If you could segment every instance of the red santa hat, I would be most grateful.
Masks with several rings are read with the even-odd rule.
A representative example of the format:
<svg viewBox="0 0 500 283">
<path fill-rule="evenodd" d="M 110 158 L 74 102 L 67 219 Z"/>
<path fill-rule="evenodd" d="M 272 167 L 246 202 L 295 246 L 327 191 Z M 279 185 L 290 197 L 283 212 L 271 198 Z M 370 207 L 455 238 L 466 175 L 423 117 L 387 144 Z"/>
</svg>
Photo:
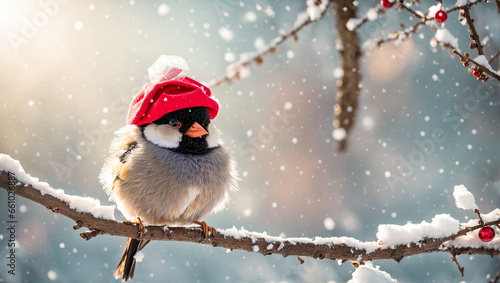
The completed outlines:
<svg viewBox="0 0 500 283">
<path fill-rule="evenodd" d="M 218 113 L 219 107 L 218 103 L 212 98 L 210 89 L 202 84 L 188 77 L 182 76 L 187 70 L 173 66 L 164 66 L 168 63 L 163 62 L 160 73 L 155 73 L 155 63 L 150 70 L 150 77 L 153 82 L 146 84 L 141 92 L 135 96 L 130 105 L 127 121 L 128 124 L 139 126 L 152 122 L 162 117 L 167 113 L 186 108 L 195 107 L 206 107 L 210 114 L 210 119 L 214 119 Z M 162 55 L 157 62 L 161 60 L 166 55 Z M 180 57 L 174 58 L 178 60 Z M 186 62 L 181 58 L 184 63 Z"/>
</svg>

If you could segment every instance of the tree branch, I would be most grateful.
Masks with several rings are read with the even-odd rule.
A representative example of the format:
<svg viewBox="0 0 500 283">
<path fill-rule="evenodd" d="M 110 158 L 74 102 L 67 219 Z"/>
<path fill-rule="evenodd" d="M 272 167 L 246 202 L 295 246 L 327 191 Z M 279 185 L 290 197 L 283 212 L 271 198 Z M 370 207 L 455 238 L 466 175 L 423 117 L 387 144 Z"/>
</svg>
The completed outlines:
<svg viewBox="0 0 500 283">
<path fill-rule="evenodd" d="M 462 11 L 465 18 L 470 31 L 470 37 L 473 41 L 474 43 L 470 46 L 472 50 L 473 48 L 471 47 L 477 48 L 477 51 L 478 55 L 484 55 L 483 48 L 478 34 L 473 23 L 475 21 L 471 18 L 469 10 L 470 9 L 469 7 L 465 7 Z"/>
<path fill-rule="evenodd" d="M 497 58 L 500 56 L 500 49 L 495 55 L 491 56 L 491 57 L 488 62 L 490 64 Z"/>
<path fill-rule="evenodd" d="M 261 65 L 263 61 L 262 57 L 266 55 L 275 53 L 279 45 L 283 44 L 287 39 L 292 38 L 296 41 L 298 40 L 297 33 L 302 29 L 325 16 L 327 14 L 330 4 L 329 2 L 327 6 L 323 11 L 318 19 L 312 19 L 309 17 L 295 26 L 295 27 L 288 32 L 276 38 L 269 43 L 267 47 L 260 51 L 252 53 L 248 58 L 242 59 L 237 62 L 230 65 L 226 68 L 226 74 L 218 79 L 213 80 L 208 83 L 208 87 L 218 86 L 224 83 L 231 83 L 234 79 L 238 79 L 241 77 L 241 73 L 243 69 L 248 67 L 251 63 L 255 63 L 257 65 Z"/>
<path fill-rule="evenodd" d="M 284 257 L 289 256 L 309 257 L 319 259 L 368 261 L 382 259 L 393 259 L 399 262 L 405 257 L 417 254 L 436 252 L 447 252 L 454 256 L 462 254 L 484 254 L 492 256 L 500 255 L 500 249 L 494 246 L 472 247 L 454 246 L 452 240 L 482 227 L 482 225 L 464 228 L 457 233 L 444 238 L 425 238 L 417 242 L 391 246 L 375 242 L 363 242 L 347 237 L 318 238 L 313 239 L 305 238 L 289 238 L 273 237 L 263 233 L 251 232 L 241 229 L 219 229 L 217 234 L 204 238 L 201 229 L 197 228 L 148 226 L 141 239 L 150 240 L 177 241 L 200 243 L 233 250 L 241 250 L 260 253 L 264 255 L 278 254 Z M 18 180 L 15 175 L 4 171 L 0 171 L 0 186 L 10 193 L 15 192 L 15 195 L 24 197 L 40 204 L 54 212 L 67 217 L 75 221 L 74 230 L 85 227 L 91 230 L 80 234 L 83 239 L 88 240 L 98 235 L 106 234 L 115 236 L 139 238 L 137 227 L 133 224 L 95 217 L 92 213 L 80 212 L 75 208 L 71 208 L 69 204 L 47 193 L 42 194 L 34 185 Z M 488 225 L 500 225 L 500 219 L 484 223 Z"/>
<path fill-rule="evenodd" d="M 448 44 L 443 44 L 443 48 L 447 48 L 452 50 L 451 52 L 456 55 L 463 61 L 464 61 L 472 63 L 478 67 L 482 72 L 487 74 L 499 81 L 500 81 L 500 75 L 490 70 L 485 66 L 470 58 L 464 55 L 463 55 L 459 52 L 452 46 Z"/>
<path fill-rule="evenodd" d="M 347 138 L 354 124 L 357 113 L 358 105 L 358 101 L 360 90 L 359 85 L 361 81 L 361 72 L 359 64 L 359 59 L 361 55 L 359 40 L 357 30 L 350 31 L 347 26 L 347 22 L 352 18 L 356 18 L 356 13 L 357 9 L 353 1 L 335 0 L 333 13 L 335 16 L 335 23 L 338 33 L 338 41 L 342 46 L 338 51 L 340 55 L 340 64 L 343 71 L 343 75 L 339 89 L 336 95 L 338 102 L 334 107 L 334 111 L 335 119 L 333 123 L 334 127 L 334 131 L 342 129 L 346 132 L 340 140 L 339 147 L 339 151 L 346 151 L 348 145 Z"/>
</svg>

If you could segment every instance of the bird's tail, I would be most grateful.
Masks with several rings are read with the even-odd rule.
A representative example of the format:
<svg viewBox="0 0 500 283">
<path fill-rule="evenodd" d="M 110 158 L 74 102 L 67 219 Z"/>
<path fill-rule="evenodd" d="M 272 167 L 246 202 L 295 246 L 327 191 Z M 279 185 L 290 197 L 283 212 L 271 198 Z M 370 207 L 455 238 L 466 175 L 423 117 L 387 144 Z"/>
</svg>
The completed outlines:
<svg viewBox="0 0 500 283">
<path fill-rule="evenodd" d="M 127 281 L 133 278 L 135 268 L 136 260 L 134 257 L 138 251 L 142 250 L 147 243 L 149 243 L 149 240 L 139 240 L 131 238 L 128 238 L 123 255 L 122 256 L 115 272 L 114 273 L 114 277 L 118 279 L 118 278 L 122 277 L 122 281 Z"/>
</svg>

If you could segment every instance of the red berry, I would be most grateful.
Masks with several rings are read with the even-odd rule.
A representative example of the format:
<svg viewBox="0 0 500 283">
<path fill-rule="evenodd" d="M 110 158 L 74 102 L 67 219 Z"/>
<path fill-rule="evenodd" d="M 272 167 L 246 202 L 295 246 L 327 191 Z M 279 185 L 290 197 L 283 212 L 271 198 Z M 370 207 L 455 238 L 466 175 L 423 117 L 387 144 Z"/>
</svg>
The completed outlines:
<svg viewBox="0 0 500 283">
<path fill-rule="evenodd" d="M 478 235 L 481 241 L 486 242 L 490 242 L 495 237 L 495 233 L 494 229 L 489 226 L 485 226 L 479 230 Z"/>
<path fill-rule="evenodd" d="M 481 74 L 482 73 L 478 70 L 474 70 L 473 72 L 473 76 L 475 77 L 479 77 Z"/>
<path fill-rule="evenodd" d="M 388 9 L 392 7 L 394 3 L 389 1 L 390 0 L 381 0 L 381 4 L 383 8 L 384 7 L 386 9 Z"/>
<path fill-rule="evenodd" d="M 440 10 L 436 12 L 434 17 L 436 21 L 436 22 L 440 23 L 444 23 L 447 19 L 447 13 L 445 11 L 441 10 Z"/>
</svg>

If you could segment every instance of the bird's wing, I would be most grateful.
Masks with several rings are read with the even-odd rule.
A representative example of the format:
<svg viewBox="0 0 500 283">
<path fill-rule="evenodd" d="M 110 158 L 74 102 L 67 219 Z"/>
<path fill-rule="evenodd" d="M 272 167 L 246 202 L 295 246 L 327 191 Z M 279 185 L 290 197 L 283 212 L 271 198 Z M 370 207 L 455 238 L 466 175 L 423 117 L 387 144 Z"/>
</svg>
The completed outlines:
<svg viewBox="0 0 500 283">
<path fill-rule="evenodd" d="M 129 142 L 125 144 L 124 148 L 118 151 L 115 155 L 116 160 L 112 169 L 113 183 L 110 189 L 110 195 L 118 184 L 122 182 L 126 181 L 127 169 L 128 167 L 127 160 L 133 151 L 138 147 L 138 143 L 134 140 L 130 140 Z"/>
<path fill-rule="evenodd" d="M 132 154 L 140 146 L 134 137 L 135 129 L 128 127 L 123 127 L 117 134 L 111 145 L 110 150 L 113 154 L 106 160 L 99 177 L 107 194 L 113 199 L 113 192 L 120 183 L 126 180 L 126 174 L 128 165 L 127 162 Z"/>
</svg>

